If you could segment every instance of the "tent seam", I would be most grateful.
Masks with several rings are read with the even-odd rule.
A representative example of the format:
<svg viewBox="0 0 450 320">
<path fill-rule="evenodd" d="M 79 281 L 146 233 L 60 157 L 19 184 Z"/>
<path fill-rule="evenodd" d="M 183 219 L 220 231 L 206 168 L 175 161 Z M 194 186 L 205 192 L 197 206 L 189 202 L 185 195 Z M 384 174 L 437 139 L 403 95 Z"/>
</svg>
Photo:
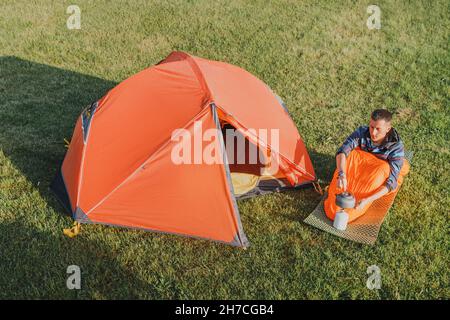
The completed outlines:
<svg viewBox="0 0 450 320">
<path fill-rule="evenodd" d="M 212 100 L 212 94 L 206 81 L 203 75 L 203 73 L 199 66 L 195 60 L 194 57 L 184 52 L 179 52 L 183 55 L 185 55 L 186 59 L 187 60 L 197 79 L 207 95 L 208 105 L 209 105 Z"/>
<path fill-rule="evenodd" d="M 80 199 L 81 193 L 81 188 L 84 174 L 84 169 L 86 150 L 87 148 L 90 135 L 91 135 L 94 118 L 98 107 L 98 102 L 99 101 L 95 102 L 97 104 L 95 108 L 91 118 L 89 124 L 88 132 L 87 133 L 85 141 L 83 136 L 83 148 L 81 163 L 80 166 L 80 175 L 78 179 L 77 197 L 75 207 L 75 211 L 79 206 Z M 80 115 L 81 119 L 81 123 L 82 131 L 84 137 L 83 115 L 83 113 Z"/>
<path fill-rule="evenodd" d="M 221 136 L 219 119 L 217 114 L 215 102 L 211 102 L 210 104 L 213 118 L 216 125 L 216 127 L 219 132 L 219 139 L 222 153 L 223 161 L 223 166 L 225 171 L 227 184 L 228 184 L 228 189 L 231 199 L 233 208 L 235 212 L 235 216 L 237 224 L 237 231 L 238 229 L 237 235 L 239 240 L 243 247 L 248 247 L 249 243 L 243 229 L 242 222 L 241 222 L 239 209 L 237 205 L 234 189 L 231 179 L 230 171 L 227 157 L 225 145 L 222 134 Z"/>
</svg>

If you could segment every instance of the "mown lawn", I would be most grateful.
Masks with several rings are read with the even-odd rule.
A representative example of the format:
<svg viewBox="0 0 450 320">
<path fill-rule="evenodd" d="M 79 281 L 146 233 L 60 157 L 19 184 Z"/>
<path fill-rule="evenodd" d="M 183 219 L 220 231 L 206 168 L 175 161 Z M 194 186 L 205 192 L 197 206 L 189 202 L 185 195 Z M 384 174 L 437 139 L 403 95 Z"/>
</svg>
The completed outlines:
<svg viewBox="0 0 450 320">
<path fill-rule="evenodd" d="M 413 299 L 450 298 L 448 269 L 449 263 L 450 151 L 449 54 L 449 1 L 376 1 L 381 10 L 381 30 L 369 30 L 366 25 L 368 1 L 206 1 L 19 1 L 1 0 L 0 5 L 0 298 L 137 298 L 318 299 Z M 81 235 L 71 240 L 61 233 L 71 222 L 48 188 L 65 152 L 63 137 L 70 138 L 75 121 L 84 106 L 100 97 L 109 89 L 127 77 L 163 59 L 173 50 L 181 50 L 206 58 L 225 61 L 243 67 L 265 81 L 284 99 L 309 150 L 318 176 L 325 181 L 329 180 L 335 165 L 333 157 L 337 147 L 356 126 L 366 123 L 371 109 L 385 107 L 395 112 L 395 124 L 407 147 L 415 152 L 413 166 L 381 231 L 376 245 L 372 247 L 353 243 L 316 230 L 302 222 L 321 197 L 311 189 L 267 196 L 239 202 L 243 226 L 252 245 L 247 251 L 207 241 L 94 225 L 84 226 Z M 73 263 L 82 268 L 82 290 L 67 290 L 66 285 L 66 267 Z M 67 30 L 66 7 L 76 3 L 81 9 L 81 30 Z M 383 284 L 380 290 L 369 290 L 366 286 L 368 265 L 380 266 Z"/>
</svg>

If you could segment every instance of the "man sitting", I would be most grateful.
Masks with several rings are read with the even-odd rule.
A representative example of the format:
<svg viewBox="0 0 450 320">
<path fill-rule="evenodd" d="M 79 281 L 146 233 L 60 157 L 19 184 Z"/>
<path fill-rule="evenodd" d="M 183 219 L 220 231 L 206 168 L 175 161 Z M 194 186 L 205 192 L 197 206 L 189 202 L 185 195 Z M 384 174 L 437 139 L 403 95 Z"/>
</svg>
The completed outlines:
<svg viewBox="0 0 450 320">
<path fill-rule="evenodd" d="M 334 174 L 333 179 L 328 190 L 328 196 L 324 203 L 324 208 L 327 216 L 333 221 L 337 210 L 335 199 L 336 194 L 347 191 L 353 194 L 356 199 L 356 205 L 354 209 L 345 209 L 349 216 L 349 223 L 365 213 L 371 203 L 389 193 L 397 191 L 409 169 L 409 165 L 404 157 L 404 146 L 397 132 L 391 125 L 392 115 L 388 110 L 378 109 L 372 112 L 369 126 L 361 126 L 348 137 L 336 153 L 336 164 L 337 168 Z"/>
</svg>

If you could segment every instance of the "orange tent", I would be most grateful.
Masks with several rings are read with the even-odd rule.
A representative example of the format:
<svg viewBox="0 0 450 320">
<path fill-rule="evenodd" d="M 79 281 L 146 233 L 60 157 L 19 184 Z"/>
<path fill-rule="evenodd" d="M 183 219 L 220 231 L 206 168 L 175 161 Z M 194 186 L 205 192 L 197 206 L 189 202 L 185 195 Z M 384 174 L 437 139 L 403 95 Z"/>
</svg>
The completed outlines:
<svg viewBox="0 0 450 320">
<path fill-rule="evenodd" d="M 156 65 L 146 69 L 120 83 L 102 98 L 85 109 L 76 123 L 73 135 L 62 165 L 52 184 L 52 189 L 78 222 L 123 226 L 209 239 L 244 247 L 248 245 L 241 223 L 236 198 L 296 187 L 316 180 L 315 173 L 306 149 L 297 129 L 280 98 L 273 93 L 268 86 L 245 70 L 229 64 L 198 58 L 182 52 L 173 52 L 167 58 Z M 217 155 L 223 162 L 180 164 L 174 163 L 172 156 L 173 150 L 177 143 L 173 138 L 177 128 L 194 135 L 199 131 L 213 129 L 219 132 L 225 125 L 242 130 L 247 142 L 264 151 L 270 160 L 266 163 L 277 161 L 279 171 L 266 176 L 261 172 L 253 189 L 243 194 L 235 194 L 231 176 L 245 166 L 229 164 L 223 134 L 218 134 L 213 140 L 196 142 L 202 147 L 219 150 Z M 279 130 L 278 148 L 273 147 L 269 138 L 247 129 Z"/>
</svg>

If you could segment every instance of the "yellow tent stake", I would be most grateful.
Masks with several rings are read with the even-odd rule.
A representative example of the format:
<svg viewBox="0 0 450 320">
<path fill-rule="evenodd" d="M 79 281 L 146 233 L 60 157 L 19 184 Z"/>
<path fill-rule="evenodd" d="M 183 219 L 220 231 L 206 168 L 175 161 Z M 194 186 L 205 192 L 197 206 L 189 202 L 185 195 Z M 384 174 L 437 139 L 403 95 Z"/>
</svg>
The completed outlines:
<svg viewBox="0 0 450 320">
<path fill-rule="evenodd" d="M 68 148 L 70 144 L 70 143 L 65 137 L 64 139 L 65 147 Z"/>
<path fill-rule="evenodd" d="M 73 224 L 73 227 L 65 229 L 63 229 L 63 234 L 69 237 L 70 238 L 72 238 L 78 235 L 81 229 L 81 225 L 79 222 L 75 221 Z"/>
</svg>

